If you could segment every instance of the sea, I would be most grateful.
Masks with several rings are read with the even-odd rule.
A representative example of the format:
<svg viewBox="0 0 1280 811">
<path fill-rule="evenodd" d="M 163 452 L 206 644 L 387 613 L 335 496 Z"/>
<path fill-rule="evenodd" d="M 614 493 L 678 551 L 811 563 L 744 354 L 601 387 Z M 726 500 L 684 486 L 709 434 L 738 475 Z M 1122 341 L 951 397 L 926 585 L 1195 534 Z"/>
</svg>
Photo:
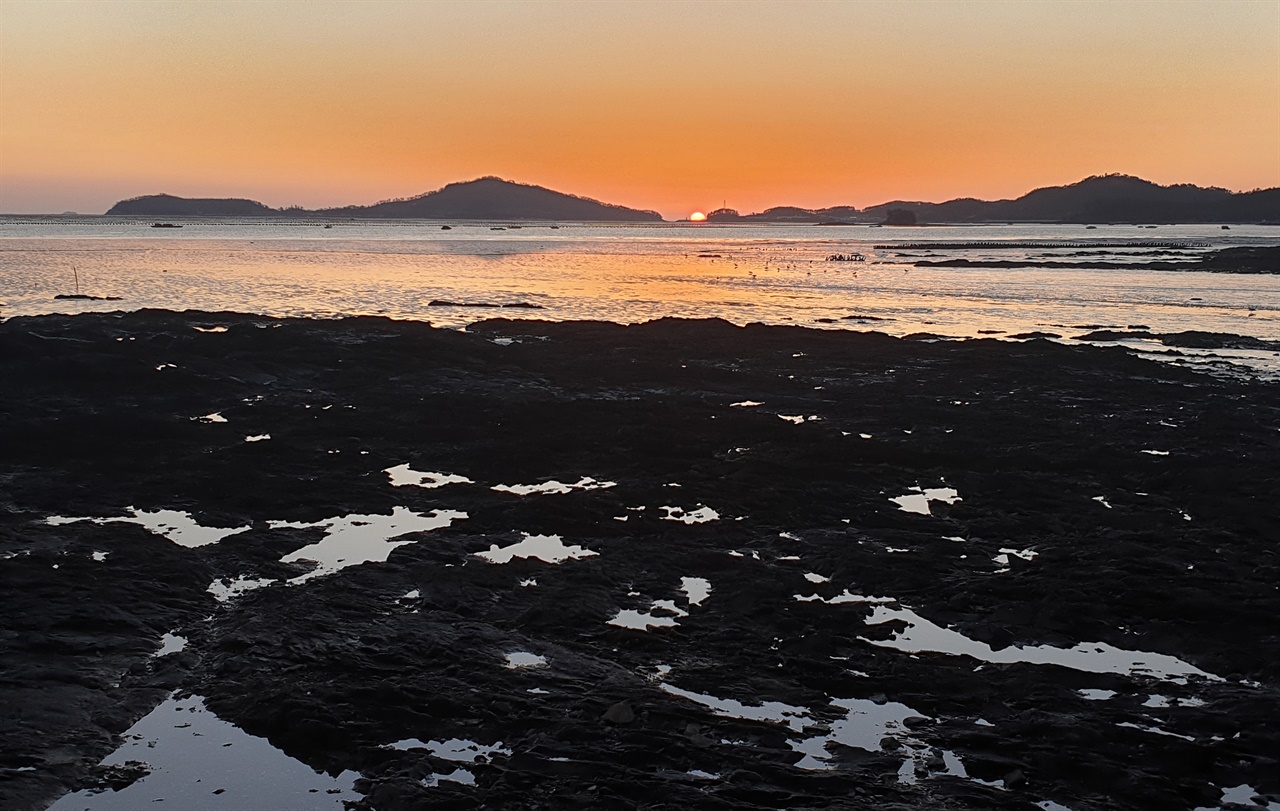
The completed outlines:
<svg viewBox="0 0 1280 811">
<path fill-rule="evenodd" d="M 1280 276 L 1160 271 L 1139 266 L 1151 260 L 1184 261 L 1224 247 L 1280 245 L 1280 227 L 1240 225 L 967 225 L 910 227 L 677 223 L 646 224 L 276 220 L 221 218 L 173 220 L 171 228 L 154 228 L 154 220 L 102 216 L 0 217 L 0 317 L 166 308 L 316 318 L 373 315 L 459 329 L 484 318 L 591 319 L 631 324 L 664 317 L 724 319 L 736 324 L 754 323 L 879 332 L 928 340 L 995 338 L 1046 332 L 1067 343 L 1096 330 L 1172 333 L 1192 330 L 1280 341 Z M 1255 349 L 1191 349 L 1170 347 L 1140 333 L 1114 341 L 1142 354 L 1219 373 L 1280 379 L 1280 353 Z M 1067 267 L 915 267 L 917 260 L 952 259 L 1081 262 L 1101 260 L 1125 265 L 1103 269 Z M 76 292 L 115 300 L 86 301 L 54 298 Z"/>
</svg>

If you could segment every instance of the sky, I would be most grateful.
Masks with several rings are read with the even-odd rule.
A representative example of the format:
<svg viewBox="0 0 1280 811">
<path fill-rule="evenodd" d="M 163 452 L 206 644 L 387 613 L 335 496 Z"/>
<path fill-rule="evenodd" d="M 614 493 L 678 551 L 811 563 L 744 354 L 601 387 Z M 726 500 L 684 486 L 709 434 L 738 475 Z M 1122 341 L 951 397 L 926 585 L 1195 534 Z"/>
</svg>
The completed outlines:
<svg viewBox="0 0 1280 811">
<path fill-rule="evenodd" d="M 892 200 L 998 199 L 1116 171 L 1163 183 L 1192 183 L 1242 190 L 1280 185 L 1280 0 L 1152 2 L 926 2 L 695 2 L 406 2 L 395 0 L 348 2 L 118 2 L 114 0 L 0 0 L 0 211 L 8 213 L 102 212 L 119 199 L 152 193 L 247 197 L 274 206 L 339 206 L 413 195 L 488 174 L 679 217 L 727 205 L 745 213 L 777 205 L 864 207 Z"/>
</svg>

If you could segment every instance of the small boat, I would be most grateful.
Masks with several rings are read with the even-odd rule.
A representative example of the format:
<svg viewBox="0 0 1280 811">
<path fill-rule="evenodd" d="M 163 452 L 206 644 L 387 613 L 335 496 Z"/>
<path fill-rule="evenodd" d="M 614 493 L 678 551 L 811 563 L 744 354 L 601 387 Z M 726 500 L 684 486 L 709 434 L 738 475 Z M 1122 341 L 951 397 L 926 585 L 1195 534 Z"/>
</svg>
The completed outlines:
<svg viewBox="0 0 1280 811">
<path fill-rule="evenodd" d="M 149 227 L 156 228 L 180 228 L 184 227 L 180 224 L 166 223 L 154 223 Z"/>
</svg>

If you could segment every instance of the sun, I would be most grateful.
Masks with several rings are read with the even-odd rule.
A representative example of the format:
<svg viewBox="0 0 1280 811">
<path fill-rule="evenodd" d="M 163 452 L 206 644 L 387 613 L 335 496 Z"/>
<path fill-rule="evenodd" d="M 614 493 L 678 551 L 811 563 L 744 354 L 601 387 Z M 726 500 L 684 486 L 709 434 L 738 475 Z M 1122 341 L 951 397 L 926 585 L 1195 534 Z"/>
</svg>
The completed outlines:
<svg viewBox="0 0 1280 811">
<path fill-rule="evenodd" d="M 707 217 L 705 213 L 698 211 L 694 211 L 689 217 L 690 222 L 702 222 L 706 221 Z"/>
</svg>

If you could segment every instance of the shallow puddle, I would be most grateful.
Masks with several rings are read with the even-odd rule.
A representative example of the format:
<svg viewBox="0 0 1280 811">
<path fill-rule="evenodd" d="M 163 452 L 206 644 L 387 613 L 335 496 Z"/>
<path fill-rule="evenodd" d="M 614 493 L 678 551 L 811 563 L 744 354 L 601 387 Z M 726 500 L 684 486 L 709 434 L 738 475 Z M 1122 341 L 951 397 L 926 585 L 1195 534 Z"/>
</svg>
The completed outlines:
<svg viewBox="0 0 1280 811">
<path fill-rule="evenodd" d="M 559 535 L 531 535 L 523 532 L 523 539 L 515 544 L 501 548 L 494 544 L 486 551 L 475 555 L 495 564 L 505 564 L 516 558 L 527 559 L 531 558 L 554 564 L 573 559 L 578 559 L 598 555 L 598 552 L 577 545 L 567 546 Z"/>
<path fill-rule="evenodd" d="M 892 502 L 898 504 L 900 510 L 925 515 L 931 515 L 929 503 L 933 501 L 939 501 L 949 504 L 953 504 L 961 500 L 956 490 L 951 488 L 927 488 L 911 487 L 908 494 L 888 499 Z"/>
<path fill-rule="evenodd" d="M 665 510 L 667 514 L 662 516 L 662 520 L 679 521 L 690 525 L 718 520 L 720 516 L 716 511 L 704 505 L 692 511 L 687 511 L 682 508 L 673 506 L 663 506 L 659 509 Z"/>
<path fill-rule="evenodd" d="M 1221 796 L 1218 807 L 1198 807 L 1193 811 L 1217 811 L 1225 806 L 1232 805 L 1247 808 L 1265 809 L 1265 811 L 1280 811 L 1280 802 L 1271 801 L 1263 797 L 1247 783 L 1232 787 L 1225 787 L 1221 789 Z"/>
<path fill-rule="evenodd" d="M 130 761 L 145 761 L 151 773 L 120 790 L 95 793 L 86 790 L 67 794 L 51 806 L 50 811 L 135 811 L 144 808 L 163 808 L 187 811 L 243 811 L 250 808 L 283 811 L 342 810 L 342 801 L 361 799 L 352 787 L 359 774 L 347 770 L 333 779 L 284 754 L 264 739 L 250 735 L 205 709 L 203 697 L 194 696 L 181 699 L 170 697 L 124 733 L 124 744 L 101 762 L 105 765 L 118 765 Z"/>
<path fill-rule="evenodd" d="M 426 489 L 433 489 L 452 484 L 474 484 L 472 480 L 463 476 L 445 473 L 417 471 L 412 469 L 408 463 L 383 470 L 389 477 L 391 486 L 414 486 Z"/>
<path fill-rule="evenodd" d="M 567 484 L 554 480 L 538 484 L 495 485 L 489 489 L 500 492 L 506 492 L 521 496 L 534 495 L 566 494 L 578 490 L 584 491 L 610 488 L 616 486 L 617 482 L 599 481 L 589 477 L 583 477 L 577 483 Z"/>
<path fill-rule="evenodd" d="M 174 634 L 170 632 L 163 635 L 160 641 L 160 647 L 156 652 L 152 654 L 152 658 L 157 658 L 182 651 L 186 648 L 188 641 L 185 637 Z"/>
<path fill-rule="evenodd" d="M 491 745 L 480 744 L 474 741 L 463 739 L 450 739 L 446 741 L 433 741 L 424 742 L 416 738 L 403 740 L 390 744 L 386 744 L 387 748 L 403 750 L 425 749 L 435 757 L 453 762 L 471 763 L 487 761 L 495 755 L 510 755 L 513 751 L 503 746 L 501 741 Z"/>
<path fill-rule="evenodd" d="M 320 541 L 297 550 L 281 558 L 281 562 L 312 561 L 318 565 L 312 571 L 289 580 L 290 584 L 299 584 L 315 577 L 331 574 L 344 568 L 369 562 L 384 562 L 394 548 L 414 542 L 410 539 L 399 539 L 408 534 L 448 527 L 453 521 L 467 518 L 467 513 L 450 510 L 433 510 L 430 515 L 417 513 L 402 507 L 394 507 L 391 515 L 359 514 L 337 517 L 311 523 L 273 521 L 268 524 L 273 528 L 327 528 L 326 536 Z"/>
<path fill-rule="evenodd" d="M 868 626 L 900 621 L 907 627 L 886 640 L 861 639 L 875 646 L 895 649 L 909 653 L 939 653 L 953 655 L 966 655 L 985 662 L 1008 664 L 1012 663 L 1053 664 L 1085 672 L 1151 676 L 1164 679 L 1187 676 L 1196 676 L 1215 681 L 1222 679 L 1171 656 L 1158 653 L 1122 650 L 1101 642 L 1083 642 L 1069 649 L 1045 645 L 1024 647 L 1010 646 L 998 651 L 986 644 L 930 622 L 909 609 L 876 605 L 871 616 L 864 621 Z"/>
<path fill-rule="evenodd" d="M 709 581 L 703 578 L 689 577 L 681 577 L 681 589 L 685 592 L 689 605 L 694 606 L 698 606 L 708 597 L 712 590 Z"/>
<path fill-rule="evenodd" d="M 181 546 L 195 548 L 218 542 L 230 536 L 248 531 L 252 527 L 225 528 L 201 526 L 188 512 L 171 510 L 141 511 L 129 506 L 127 511 L 133 514 L 129 517 L 73 517 L 51 516 L 44 523 L 55 526 L 79 522 L 89 522 L 98 524 L 115 523 L 135 523 Z"/>
<path fill-rule="evenodd" d="M 606 622 L 606 624 L 628 629 L 645 631 L 657 627 L 673 627 L 678 624 L 676 619 L 672 617 L 659 617 L 652 614 L 632 609 L 620 609 L 614 617 Z"/>
<path fill-rule="evenodd" d="M 547 659 L 543 656 L 528 652 L 517 651 L 505 654 L 506 665 L 507 669 L 536 668 L 547 666 Z"/>
<path fill-rule="evenodd" d="M 246 592 L 270 585 L 276 581 L 266 578 L 251 578 L 247 576 L 242 576 L 234 579 L 221 579 L 213 581 L 206 590 L 220 602 L 226 602 L 237 597 Z"/>
</svg>

